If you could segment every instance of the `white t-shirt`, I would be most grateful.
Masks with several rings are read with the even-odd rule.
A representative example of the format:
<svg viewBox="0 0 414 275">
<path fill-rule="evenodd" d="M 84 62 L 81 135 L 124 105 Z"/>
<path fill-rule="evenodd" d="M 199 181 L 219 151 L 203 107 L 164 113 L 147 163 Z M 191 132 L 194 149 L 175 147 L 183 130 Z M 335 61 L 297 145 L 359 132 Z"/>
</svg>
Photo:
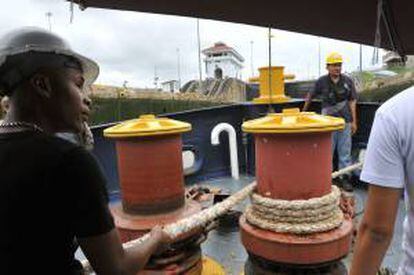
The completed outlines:
<svg viewBox="0 0 414 275">
<path fill-rule="evenodd" d="M 377 111 L 370 136 L 365 158 L 363 169 L 361 175 L 361 180 L 371 184 L 385 187 L 405 189 L 405 200 L 407 212 L 403 227 L 404 233 L 402 246 L 404 251 L 404 258 L 402 259 L 398 273 L 399 275 L 414 274 L 414 184 L 414 86 L 395 96 L 382 105 Z"/>
</svg>

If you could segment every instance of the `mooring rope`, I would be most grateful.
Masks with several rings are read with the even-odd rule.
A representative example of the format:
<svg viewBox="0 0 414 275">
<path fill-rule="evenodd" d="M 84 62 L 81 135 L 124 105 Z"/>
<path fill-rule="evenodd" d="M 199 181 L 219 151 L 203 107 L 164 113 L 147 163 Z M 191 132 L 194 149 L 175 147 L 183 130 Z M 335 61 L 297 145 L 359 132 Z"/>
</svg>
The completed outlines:
<svg viewBox="0 0 414 275">
<path fill-rule="evenodd" d="M 228 198 L 219 203 L 216 204 L 211 207 L 189 217 L 168 225 L 163 228 L 164 232 L 166 232 L 170 237 L 175 238 L 181 235 L 191 231 L 197 228 L 205 226 L 210 222 L 216 219 L 221 216 L 227 212 L 236 205 L 248 197 L 256 186 L 256 183 L 251 183 Z M 137 245 L 148 240 L 150 237 L 149 233 L 135 240 L 123 244 L 123 248 L 129 248 Z M 81 261 L 86 275 L 94 272 L 87 260 Z"/>
<path fill-rule="evenodd" d="M 332 173 L 332 179 L 334 179 L 342 175 L 349 174 L 349 173 L 359 169 L 362 168 L 363 164 L 363 162 L 359 162 L 357 163 L 344 168 Z"/>
<path fill-rule="evenodd" d="M 312 198 L 307 200 L 286 200 L 274 199 L 263 197 L 256 193 L 251 195 L 252 203 L 246 210 L 245 214 L 248 222 L 260 228 L 281 233 L 307 234 L 327 231 L 340 226 L 343 220 L 343 214 L 339 207 L 341 193 L 338 187 L 332 185 L 332 191 L 328 194 L 324 196 L 316 198 Z"/>
<path fill-rule="evenodd" d="M 251 196 L 252 205 L 248 206 L 245 212 L 246 220 L 250 223 L 260 228 L 280 233 L 304 234 L 308 234 L 328 231 L 336 228 L 340 226 L 344 219 L 344 215 L 339 206 L 340 202 L 341 193 L 338 187 L 332 184 L 332 191 L 328 194 L 324 196 L 316 198 L 312 198 L 307 200 L 279 200 L 261 196 L 255 192 Z M 357 163 L 332 173 L 333 179 L 345 174 L 349 173 L 362 167 L 362 163 Z"/>
<path fill-rule="evenodd" d="M 286 222 L 293 222 L 297 221 L 305 222 L 322 220 L 328 218 L 331 214 L 336 208 L 336 205 L 331 205 L 325 206 L 319 209 L 289 210 L 277 210 L 273 211 L 268 208 L 256 205 L 251 205 L 252 211 L 257 212 L 266 219 L 269 219 Z"/>
<path fill-rule="evenodd" d="M 204 226 L 227 212 L 236 205 L 248 197 L 253 191 L 256 186 L 256 183 L 251 183 L 225 200 L 217 204 L 194 215 L 164 227 L 164 231 L 172 237 L 175 237 L 191 231 L 198 227 Z M 353 171 L 359 169 L 362 165 L 362 163 L 358 163 L 332 173 L 332 178 L 335 178 L 339 176 Z M 124 244 L 123 247 L 127 248 L 135 246 L 140 243 L 147 241 L 151 234 L 145 234 L 144 236 Z M 85 274 L 92 274 L 93 270 L 88 261 L 83 259 L 82 264 Z M 336 210 L 334 210 L 339 218 L 340 213 Z M 313 211 L 311 210 L 304 210 L 307 211 Z M 326 225 L 330 225 L 327 222 Z M 310 213 L 312 212 L 305 212 Z"/>
<path fill-rule="evenodd" d="M 263 197 L 257 193 L 253 193 L 251 197 L 252 203 L 256 206 L 266 208 L 270 208 L 277 211 L 282 210 L 300 210 L 317 209 L 334 204 L 339 204 L 340 192 L 339 188 L 333 185 L 332 190 L 328 195 L 321 197 L 313 198 L 306 200 L 284 200 L 272 199 L 267 197 Z"/>
<path fill-rule="evenodd" d="M 297 223 L 293 222 L 277 222 L 273 220 L 267 220 L 257 215 L 257 213 L 252 214 L 251 208 L 248 208 L 245 213 L 248 222 L 260 228 L 280 233 L 304 234 L 308 234 L 328 231 L 338 227 L 342 224 L 343 220 L 343 213 L 339 207 L 333 211 L 331 216 L 327 219 L 321 221 Z"/>
</svg>

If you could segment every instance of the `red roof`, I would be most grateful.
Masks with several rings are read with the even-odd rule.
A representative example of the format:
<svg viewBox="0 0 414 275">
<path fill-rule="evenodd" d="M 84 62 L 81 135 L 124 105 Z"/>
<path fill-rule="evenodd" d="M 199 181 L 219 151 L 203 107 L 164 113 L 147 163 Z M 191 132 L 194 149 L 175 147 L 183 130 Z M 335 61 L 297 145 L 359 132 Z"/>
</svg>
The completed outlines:
<svg viewBox="0 0 414 275">
<path fill-rule="evenodd" d="M 207 48 L 202 51 L 204 54 L 211 53 L 225 52 L 234 50 L 233 48 L 226 45 L 225 43 L 221 42 L 216 42 L 213 47 Z"/>
<path fill-rule="evenodd" d="M 221 42 L 216 42 L 213 47 L 208 48 L 203 50 L 202 53 L 206 55 L 211 54 L 222 53 L 227 52 L 231 52 L 239 61 L 244 62 L 244 58 L 235 50 L 231 47 L 227 46 L 225 43 Z"/>
</svg>

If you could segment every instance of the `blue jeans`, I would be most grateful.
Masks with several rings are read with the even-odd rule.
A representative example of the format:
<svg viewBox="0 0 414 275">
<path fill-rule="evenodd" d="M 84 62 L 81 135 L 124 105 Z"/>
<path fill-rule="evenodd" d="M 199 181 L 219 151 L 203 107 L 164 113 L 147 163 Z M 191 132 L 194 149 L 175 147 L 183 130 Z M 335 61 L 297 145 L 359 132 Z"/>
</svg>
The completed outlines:
<svg viewBox="0 0 414 275">
<path fill-rule="evenodd" d="M 346 123 L 344 129 L 333 132 L 332 139 L 332 154 L 333 156 L 335 154 L 335 150 L 337 150 L 338 160 L 338 169 L 341 169 L 351 165 L 352 164 L 351 157 L 352 138 L 351 127 L 351 123 Z"/>
</svg>

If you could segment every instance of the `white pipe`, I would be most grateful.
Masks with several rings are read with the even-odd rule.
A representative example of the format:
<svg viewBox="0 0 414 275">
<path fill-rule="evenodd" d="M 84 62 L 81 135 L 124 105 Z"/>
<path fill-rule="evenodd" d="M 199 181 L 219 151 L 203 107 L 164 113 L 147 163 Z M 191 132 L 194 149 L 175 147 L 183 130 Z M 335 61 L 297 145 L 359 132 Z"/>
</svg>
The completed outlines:
<svg viewBox="0 0 414 275">
<path fill-rule="evenodd" d="M 228 133 L 229 139 L 230 154 L 231 170 L 232 177 L 235 179 L 239 179 L 238 157 L 236 132 L 235 130 L 230 124 L 226 123 L 219 123 L 219 124 L 215 126 L 211 133 L 211 143 L 214 145 L 218 145 L 220 144 L 219 140 L 219 136 L 222 131 L 226 131 Z"/>
</svg>

